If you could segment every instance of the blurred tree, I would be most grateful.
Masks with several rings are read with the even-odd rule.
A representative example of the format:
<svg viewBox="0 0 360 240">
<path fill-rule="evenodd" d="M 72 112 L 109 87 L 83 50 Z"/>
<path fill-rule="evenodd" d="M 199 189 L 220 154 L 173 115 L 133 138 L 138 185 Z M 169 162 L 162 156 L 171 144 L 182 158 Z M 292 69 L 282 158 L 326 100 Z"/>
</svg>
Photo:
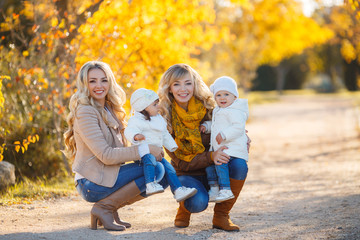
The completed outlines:
<svg viewBox="0 0 360 240">
<path fill-rule="evenodd" d="M 285 76 L 284 89 L 301 89 L 306 81 L 307 74 L 309 69 L 308 68 L 306 58 L 307 60 L 307 54 L 301 54 L 299 55 L 295 55 L 284 61 L 283 65 L 284 64 L 289 70 Z M 268 65 L 263 65 L 258 68 L 256 72 L 256 76 L 253 80 L 251 90 L 256 91 L 269 91 L 276 90 L 277 86 L 277 72 L 276 67 Z"/>
<path fill-rule="evenodd" d="M 76 49 L 70 45 L 70 41 L 76 36 L 77 26 L 86 21 L 86 16 L 91 15 L 92 11 L 96 11 L 102 1 L 96 0 L 81 1 L 81 2 L 62 0 L 43 0 L 39 1 L 21 1 L 19 7 L 19 1 L 13 1 L 2 8 L 3 17 L 0 24 L 0 56 L 1 60 L 0 71 L 10 77 L 2 80 L 6 88 L 3 93 L 7 103 L 6 107 L 2 114 L 1 123 L 5 134 L 0 135 L 0 141 L 6 143 L 13 143 L 15 149 L 11 148 L 4 152 L 4 157 L 15 164 L 21 176 L 35 177 L 44 175 L 49 177 L 64 173 L 72 174 L 68 161 L 59 151 L 63 148 L 62 133 L 65 126 L 65 118 L 68 99 L 73 91 L 76 73 L 74 60 L 76 55 Z M 23 147 L 18 145 L 16 139 L 23 138 L 37 132 L 40 136 L 39 147 L 31 146 L 32 151 L 22 156 L 18 155 L 16 150 L 18 146 Z"/>
<path fill-rule="evenodd" d="M 256 77 L 252 80 L 251 89 L 253 91 L 271 91 L 276 89 L 276 73 L 275 69 L 271 66 L 267 65 L 261 65 L 256 71 Z"/>
<path fill-rule="evenodd" d="M 255 72 L 258 67 L 263 64 L 269 64 L 273 66 L 277 66 L 277 88 L 280 92 L 284 86 L 284 80 L 289 70 L 283 60 L 293 55 L 302 53 L 304 49 L 323 43 L 332 36 L 332 32 L 328 29 L 320 27 L 316 22 L 311 19 L 304 16 L 298 2 L 291 0 L 265 0 L 263 1 L 251 1 L 236 7 L 223 3 L 216 5 L 218 14 L 217 24 L 227 26 L 229 26 L 230 37 L 226 39 L 211 50 L 214 56 L 212 60 L 217 72 L 221 72 L 224 69 L 231 68 L 235 69 L 240 86 L 246 89 L 249 89 L 251 81 L 255 76 Z"/>
<path fill-rule="evenodd" d="M 301 54 L 299 55 L 295 55 L 291 57 L 286 61 L 287 67 L 289 70 L 286 76 L 285 77 L 284 89 L 301 89 L 303 86 L 305 82 L 307 76 L 308 68 L 306 60 L 306 56 L 305 54 Z"/>
<path fill-rule="evenodd" d="M 201 49 L 208 50 L 218 38 L 214 24 L 215 16 L 212 6 L 212 1 L 208 0 L 200 1 L 195 0 L 187 1 L 134 0 L 132 1 L 112 1 L 104 2 L 96 13 L 88 19 L 86 23 L 79 28 L 79 35 L 74 43 L 78 45 L 79 50 L 76 60 L 80 65 L 91 59 L 100 59 L 105 62 L 110 63 L 116 77 L 128 94 L 138 87 L 145 87 L 156 90 L 162 73 L 174 63 L 185 62 L 196 67 L 198 62 L 195 57 L 199 54 Z"/>
<path fill-rule="evenodd" d="M 338 78 L 343 78 L 346 88 L 351 91 L 358 90 L 360 85 L 358 69 L 360 65 L 360 24 L 359 1 L 355 0 L 345 1 L 345 4 L 337 6 L 322 6 L 314 13 L 313 17 L 319 24 L 331 29 L 334 33 L 334 36 L 325 44 L 312 50 L 308 51 L 309 56 L 309 66 L 313 72 L 325 72 L 330 78 L 333 90 L 336 91 L 340 86 L 337 81 Z"/>
<path fill-rule="evenodd" d="M 354 60 L 349 63 L 348 62 L 344 62 L 344 83 L 346 87 L 349 91 L 355 91 L 359 90 L 360 86 L 360 78 L 359 80 L 360 72 L 360 64 L 355 60 Z"/>
</svg>

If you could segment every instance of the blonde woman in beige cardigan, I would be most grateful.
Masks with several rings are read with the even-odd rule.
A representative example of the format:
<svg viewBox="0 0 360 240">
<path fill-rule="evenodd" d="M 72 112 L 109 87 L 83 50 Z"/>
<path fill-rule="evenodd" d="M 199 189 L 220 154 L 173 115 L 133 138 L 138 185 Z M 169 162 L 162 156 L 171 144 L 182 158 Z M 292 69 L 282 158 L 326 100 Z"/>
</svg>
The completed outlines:
<svg viewBox="0 0 360 240">
<path fill-rule="evenodd" d="M 131 224 L 123 221 L 119 218 L 117 211 L 120 207 L 127 205 L 144 198 L 145 182 L 142 166 L 134 162 L 150 152 L 157 160 L 161 161 L 163 154 L 162 148 L 152 145 L 145 144 L 128 147 L 123 133 L 125 124 L 125 112 L 122 106 L 125 102 L 125 94 L 122 88 L 116 83 L 115 78 L 109 66 L 105 63 L 97 61 L 92 61 L 84 64 L 80 70 L 77 79 L 77 90 L 71 98 L 69 106 L 70 110 L 67 120 L 69 127 L 65 134 L 66 153 L 73 162 L 72 168 L 75 175 L 75 182 L 76 188 L 82 197 L 87 201 L 95 203 L 91 210 L 91 229 L 97 229 L 97 223 L 101 224 L 108 230 L 122 231 L 131 226 Z M 156 168 L 157 182 L 163 177 L 163 166 L 159 163 Z M 164 180 L 159 183 L 165 188 L 168 184 Z"/>
</svg>

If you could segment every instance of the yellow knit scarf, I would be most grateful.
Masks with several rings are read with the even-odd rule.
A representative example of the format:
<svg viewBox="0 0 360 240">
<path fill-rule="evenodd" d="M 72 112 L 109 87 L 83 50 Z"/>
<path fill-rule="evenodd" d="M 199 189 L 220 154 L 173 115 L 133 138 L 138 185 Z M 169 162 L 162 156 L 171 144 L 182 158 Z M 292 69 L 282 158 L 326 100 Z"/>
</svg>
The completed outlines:
<svg viewBox="0 0 360 240">
<path fill-rule="evenodd" d="M 189 102 L 188 107 L 188 112 L 181 108 L 174 100 L 172 106 L 172 127 L 175 134 L 175 140 L 178 146 L 178 148 L 174 153 L 178 158 L 187 162 L 191 162 L 191 161 L 197 154 L 201 153 L 206 149 L 203 145 L 199 129 L 200 123 L 204 117 L 206 113 L 206 109 L 200 100 L 198 100 L 194 97 L 192 97 Z"/>
</svg>

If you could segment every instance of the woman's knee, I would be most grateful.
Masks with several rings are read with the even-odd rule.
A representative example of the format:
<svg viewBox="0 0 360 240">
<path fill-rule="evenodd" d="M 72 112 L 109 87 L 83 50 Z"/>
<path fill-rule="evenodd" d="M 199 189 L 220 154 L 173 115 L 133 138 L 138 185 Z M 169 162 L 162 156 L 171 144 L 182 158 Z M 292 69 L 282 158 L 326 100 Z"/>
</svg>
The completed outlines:
<svg viewBox="0 0 360 240">
<path fill-rule="evenodd" d="M 197 193 L 192 197 L 186 200 L 185 200 L 184 204 L 187 210 L 191 212 L 192 213 L 196 213 L 204 211 L 208 206 L 209 197 L 206 189 L 203 183 L 200 181 L 196 179 L 189 176 L 179 176 L 179 179 L 183 186 L 188 187 L 195 188 L 197 189 Z"/>
<path fill-rule="evenodd" d="M 193 213 L 198 213 L 203 211 L 208 207 L 209 197 L 207 192 L 198 191 L 194 196 L 184 201 L 185 208 L 190 212 Z"/>
<path fill-rule="evenodd" d="M 238 180 L 245 180 L 247 176 L 248 171 L 248 167 L 247 162 L 243 159 L 237 158 L 233 158 L 229 163 L 229 172 L 230 178 L 232 178 Z"/>
</svg>

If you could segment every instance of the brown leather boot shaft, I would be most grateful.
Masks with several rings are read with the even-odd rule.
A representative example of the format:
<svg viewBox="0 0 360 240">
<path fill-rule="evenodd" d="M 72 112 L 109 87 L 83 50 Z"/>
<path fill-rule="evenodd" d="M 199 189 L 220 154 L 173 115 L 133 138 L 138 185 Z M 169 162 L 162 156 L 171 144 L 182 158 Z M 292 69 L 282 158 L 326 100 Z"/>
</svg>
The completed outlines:
<svg viewBox="0 0 360 240">
<path fill-rule="evenodd" d="M 237 225 L 233 224 L 229 216 L 230 211 L 237 200 L 238 197 L 240 193 L 245 182 L 245 180 L 240 180 L 230 179 L 230 186 L 235 198 L 220 203 L 216 203 L 214 209 L 213 224 L 213 228 L 216 228 L 221 229 L 227 231 L 239 231 L 239 227 Z"/>
</svg>

